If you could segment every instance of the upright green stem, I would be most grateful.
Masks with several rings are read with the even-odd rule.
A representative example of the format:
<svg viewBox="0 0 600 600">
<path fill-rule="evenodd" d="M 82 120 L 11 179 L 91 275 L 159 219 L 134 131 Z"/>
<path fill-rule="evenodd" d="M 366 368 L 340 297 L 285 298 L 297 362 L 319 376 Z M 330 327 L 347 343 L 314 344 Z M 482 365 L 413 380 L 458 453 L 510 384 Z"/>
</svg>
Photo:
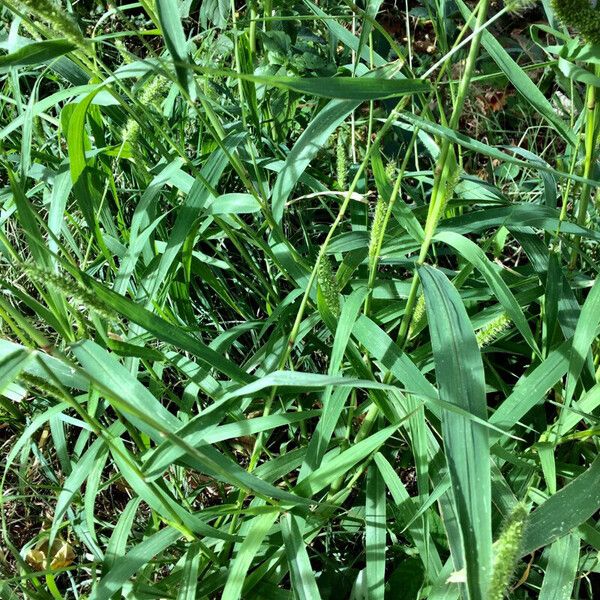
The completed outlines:
<svg viewBox="0 0 600 600">
<path fill-rule="evenodd" d="M 446 185 L 453 175 L 453 170 L 457 168 L 453 148 L 448 139 L 444 139 L 435 173 L 434 183 L 424 233 L 424 237 L 417 260 L 416 265 L 422 264 L 425 260 L 438 224 L 442 216 L 449 194 Z M 489 8 L 489 0 L 482 0 L 480 5 L 474 30 L 477 34 L 473 36 L 463 76 L 460 82 L 455 103 L 449 125 L 452 130 L 457 128 L 474 70 L 483 31 L 483 27 Z M 398 335 L 398 343 L 403 349 L 407 343 L 409 329 L 418 298 L 419 281 L 416 269 L 411 284 L 404 315 L 400 327 Z M 372 428 L 378 413 L 378 406 L 371 405 L 355 438 L 355 443 L 365 438 Z M 390 380 L 392 373 L 388 373 L 386 381 Z"/>
<path fill-rule="evenodd" d="M 596 156 L 596 132 L 598 112 L 597 95 L 597 87 L 591 83 L 587 85 L 586 96 L 585 155 L 583 175 L 586 179 L 590 178 Z M 591 192 L 590 184 L 584 183 L 581 189 L 581 194 L 579 202 L 576 223 L 581 226 L 585 225 Z M 577 238 L 571 259 L 571 268 L 575 267 L 579 253 L 580 243 L 580 238 Z M 596 64 L 595 71 L 597 77 L 600 73 L 600 66 Z"/>
<path fill-rule="evenodd" d="M 396 118 L 398 113 L 409 100 L 410 96 L 402 98 L 386 120 L 370 148 L 366 153 L 355 175 L 340 207 L 338 214 L 331 227 L 320 249 L 312 270 L 293 325 L 288 338 L 288 342 L 281 355 L 278 368 L 282 369 L 288 361 L 297 338 L 305 311 L 309 301 L 311 291 L 316 280 L 319 264 L 325 255 L 329 244 L 344 217 L 353 194 L 368 164 L 373 152 L 378 146 Z M 248 468 L 251 472 L 255 466 L 262 451 L 264 440 L 264 434 L 258 434 Z M 262 416 L 269 416 L 277 390 L 274 386 L 265 404 Z"/>
<path fill-rule="evenodd" d="M 417 137 L 419 129 L 415 128 L 410 141 L 406 147 L 406 152 L 393 188 L 390 196 L 388 205 L 382 226 L 379 232 L 378 238 L 375 242 L 375 252 L 372 260 L 369 266 L 369 274 L 367 287 L 368 293 L 364 305 L 363 313 L 367 315 L 369 314 L 375 280 L 385 233 L 396 201 L 399 195 L 400 188 L 406 168 L 414 149 L 414 143 Z"/>
<path fill-rule="evenodd" d="M 454 148 L 446 137 L 442 143 L 438 164 L 436 168 L 433 188 L 425 228 L 425 236 L 416 262 L 417 266 L 424 263 L 434 235 L 448 199 L 448 191 L 446 186 L 456 167 Z M 490 0 L 483 0 L 480 4 L 475 28 L 476 34 L 473 38 L 468 55 L 464 73 L 459 85 L 456 101 L 448 127 L 453 130 L 457 128 L 459 123 L 478 55 L 483 31 L 482 27 L 485 22 L 489 8 Z M 415 270 L 408 297 L 405 311 L 398 335 L 398 341 L 404 348 L 418 295 L 418 276 Z"/>
</svg>

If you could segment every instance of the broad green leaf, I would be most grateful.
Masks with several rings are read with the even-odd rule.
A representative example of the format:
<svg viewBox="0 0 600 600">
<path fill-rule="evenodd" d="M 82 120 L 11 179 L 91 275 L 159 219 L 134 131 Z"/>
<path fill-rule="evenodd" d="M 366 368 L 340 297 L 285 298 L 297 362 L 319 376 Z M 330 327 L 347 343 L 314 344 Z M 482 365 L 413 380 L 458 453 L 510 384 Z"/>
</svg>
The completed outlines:
<svg viewBox="0 0 600 600">
<path fill-rule="evenodd" d="M 98 87 L 77 104 L 69 119 L 66 134 L 69 156 L 71 177 L 72 183 L 76 183 L 79 179 L 86 167 L 86 141 L 89 139 L 85 130 L 87 112 L 94 98 L 102 88 Z"/>
<path fill-rule="evenodd" d="M 359 102 L 397 97 L 408 94 L 424 93 L 430 90 L 430 85 L 427 81 L 418 79 L 386 79 L 366 76 L 358 77 L 314 77 L 310 78 L 290 77 L 271 77 L 251 75 L 243 75 L 242 79 L 321 97 L 340 100 L 350 100 Z"/>
<path fill-rule="evenodd" d="M 565 404 L 569 404 L 573 397 L 576 385 L 583 368 L 592 343 L 596 337 L 596 333 L 600 322 L 600 277 L 595 282 L 584 303 L 578 320 L 571 347 L 568 374 L 565 395 Z"/>
<path fill-rule="evenodd" d="M 551 543 L 570 532 L 591 517 L 600 507 L 600 458 L 596 458 L 592 464 L 585 472 L 578 476 L 543 503 L 531 513 L 525 530 L 521 550 L 522 557 L 529 554 L 535 550 Z"/>
<path fill-rule="evenodd" d="M 579 536 L 576 534 L 571 534 L 556 540 L 552 545 L 550 549 L 545 575 L 539 597 L 540 600 L 570 600 L 572 596 L 572 592 L 576 576 L 579 563 Z"/>
<path fill-rule="evenodd" d="M 462 534 L 462 546 L 465 564 L 460 566 L 466 568 L 466 586 L 471 600 L 485 600 L 490 573 L 492 552 L 490 463 L 488 433 L 487 428 L 449 412 L 443 412 L 442 417 L 442 431 L 459 527 Z M 473 329 L 459 294 L 444 275 L 434 268 L 424 266 L 419 268 L 419 275 L 423 288 L 432 343 L 436 374 L 441 399 L 459 406 L 482 419 L 487 419 L 485 380 L 482 360 Z"/>
<path fill-rule="evenodd" d="M 386 543 L 387 532 L 386 527 L 386 500 L 385 487 L 382 475 L 376 465 L 372 463 L 367 472 L 365 515 L 365 542 L 366 564 L 366 578 L 369 591 L 369 598 L 383 600 L 385 595 Z"/>
<path fill-rule="evenodd" d="M 185 91 L 189 91 L 190 84 L 189 73 L 187 66 L 188 55 L 187 48 L 187 44 L 176 0 L 156 0 L 156 8 L 162 32 L 164 36 L 165 43 L 173 60 L 179 82 Z"/>
<path fill-rule="evenodd" d="M 32 360 L 33 354 L 24 348 L 17 348 L 12 352 L 4 354 L 0 354 L 0 395 L 14 381 Z"/>
<path fill-rule="evenodd" d="M 0 56 L 0 73 L 6 72 L 11 68 L 26 66 L 34 66 L 48 62 L 69 52 L 77 48 L 74 44 L 64 39 L 54 39 L 30 43 L 7 55 Z"/>
<path fill-rule="evenodd" d="M 212 215 L 233 214 L 243 214 L 259 212 L 261 208 L 255 197 L 250 194 L 244 193 L 233 193 L 220 196 L 215 199 L 208 208 L 207 213 Z"/>
</svg>

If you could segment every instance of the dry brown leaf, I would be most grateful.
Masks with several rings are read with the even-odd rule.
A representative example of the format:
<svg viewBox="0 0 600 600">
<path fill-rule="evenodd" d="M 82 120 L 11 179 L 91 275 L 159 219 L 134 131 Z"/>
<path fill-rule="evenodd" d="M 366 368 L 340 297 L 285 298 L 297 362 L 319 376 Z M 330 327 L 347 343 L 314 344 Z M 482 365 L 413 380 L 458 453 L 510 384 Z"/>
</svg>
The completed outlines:
<svg viewBox="0 0 600 600">
<path fill-rule="evenodd" d="M 53 570 L 61 569 L 70 565 L 74 562 L 75 554 L 70 543 L 61 539 L 57 539 L 53 542 L 50 553 L 48 551 L 48 540 L 44 539 L 37 543 L 35 547 L 29 550 L 25 558 L 28 564 L 35 569 L 39 571 L 44 571 L 48 569 Z M 49 553 L 52 558 L 49 567 L 48 562 Z"/>
</svg>

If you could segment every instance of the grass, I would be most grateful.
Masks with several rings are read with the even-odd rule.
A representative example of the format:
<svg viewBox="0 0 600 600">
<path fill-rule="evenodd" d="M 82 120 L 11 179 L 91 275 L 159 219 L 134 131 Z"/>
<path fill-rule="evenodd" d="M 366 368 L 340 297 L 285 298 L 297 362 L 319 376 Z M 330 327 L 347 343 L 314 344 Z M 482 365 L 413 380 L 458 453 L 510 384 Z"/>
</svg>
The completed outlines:
<svg viewBox="0 0 600 600">
<path fill-rule="evenodd" d="M 241 3 L 162 0 L 122 3 L 1 0 L 0 123 L 0 433 L 2 438 L 0 599 L 307 599 L 590 599 L 598 596 L 600 479 L 598 448 L 600 285 L 598 277 L 598 29 L 600 11 L 574 2 L 366 2 L 297 0 Z"/>
</svg>

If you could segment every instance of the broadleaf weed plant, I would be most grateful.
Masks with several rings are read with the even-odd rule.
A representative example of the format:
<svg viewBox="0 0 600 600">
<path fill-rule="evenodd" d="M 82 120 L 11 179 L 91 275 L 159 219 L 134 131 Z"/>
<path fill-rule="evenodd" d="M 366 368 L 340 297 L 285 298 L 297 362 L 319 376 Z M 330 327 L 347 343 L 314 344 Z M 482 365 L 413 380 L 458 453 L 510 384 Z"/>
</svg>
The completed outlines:
<svg viewBox="0 0 600 600">
<path fill-rule="evenodd" d="M 591 2 L 518 2 L 410 0 L 404 2 L 155 0 L 121 4 L 96 0 L 0 0 L 2 27 L 0 53 L 0 385 L 1 485 L 0 598 L 45 600 L 137 598 L 498 600 L 502 599 L 598 598 L 600 484 L 598 449 L 600 317 L 598 181 L 600 10 Z"/>
</svg>

